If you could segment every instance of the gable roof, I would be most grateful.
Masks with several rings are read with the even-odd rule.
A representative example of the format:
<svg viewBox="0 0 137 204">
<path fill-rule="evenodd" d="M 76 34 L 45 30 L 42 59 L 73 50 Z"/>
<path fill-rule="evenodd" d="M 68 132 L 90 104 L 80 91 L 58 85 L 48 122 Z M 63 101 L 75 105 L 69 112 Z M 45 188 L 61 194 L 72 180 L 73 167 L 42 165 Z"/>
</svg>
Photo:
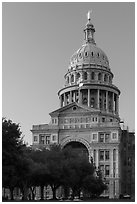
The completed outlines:
<svg viewBox="0 0 137 204">
<path fill-rule="evenodd" d="M 86 106 L 75 102 L 74 102 L 70 104 L 69 104 L 54 111 L 48 114 L 51 116 L 55 114 L 56 115 L 60 114 L 62 112 L 75 106 L 76 106 L 85 110 L 85 111 L 94 112 L 100 112 L 100 110 Z"/>
</svg>

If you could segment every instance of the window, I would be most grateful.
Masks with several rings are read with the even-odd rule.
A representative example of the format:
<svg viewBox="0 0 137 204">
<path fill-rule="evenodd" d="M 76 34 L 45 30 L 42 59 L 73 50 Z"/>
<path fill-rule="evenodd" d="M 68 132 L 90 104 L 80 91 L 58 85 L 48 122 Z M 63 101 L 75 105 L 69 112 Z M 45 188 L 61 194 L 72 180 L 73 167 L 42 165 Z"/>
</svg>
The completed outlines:
<svg viewBox="0 0 137 204">
<path fill-rule="evenodd" d="M 93 135 L 93 140 L 97 140 L 97 134 L 95 133 L 91 134 Z"/>
<path fill-rule="evenodd" d="M 54 124 L 54 119 L 52 119 L 52 124 Z"/>
<path fill-rule="evenodd" d="M 80 52 L 79 57 L 80 58 L 82 58 L 82 54 Z"/>
<path fill-rule="evenodd" d="M 71 82 L 74 82 L 74 75 L 72 73 L 71 78 Z"/>
<path fill-rule="evenodd" d="M 105 122 L 105 118 L 103 116 L 102 118 L 102 122 Z"/>
<path fill-rule="evenodd" d="M 97 53 L 98 58 L 99 57 L 99 53 Z"/>
<path fill-rule="evenodd" d="M 92 58 L 93 56 L 93 52 L 91 52 Z"/>
<path fill-rule="evenodd" d="M 34 142 L 38 141 L 38 137 L 36 136 L 34 136 Z"/>
<path fill-rule="evenodd" d="M 104 165 L 100 165 L 100 169 L 102 177 L 104 177 Z"/>
<path fill-rule="evenodd" d="M 108 177 L 109 175 L 110 170 L 110 166 L 108 165 L 106 165 L 105 168 L 105 176 Z"/>
<path fill-rule="evenodd" d="M 83 100 L 83 104 L 85 104 L 86 105 L 88 101 L 87 102 L 87 98 L 84 98 Z"/>
<path fill-rule="evenodd" d="M 104 142 L 104 134 L 102 132 L 99 136 L 99 140 L 100 142 Z"/>
<path fill-rule="evenodd" d="M 52 141 L 56 141 L 56 135 L 52 135 Z"/>
<path fill-rule="evenodd" d="M 110 135 L 111 134 L 107 133 L 105 135 L 105 142 L 109 142 Z"/>
<path fill-rule="evenodd" d="M 112 133 L 112 139 L 117 139 L 117 133 Z"/>
<path fill-rule="evenodd" d="M 99 154 L 100 161 L 104 160 L 104 152 L 105 151 L 101 150 L 100 149 Z"/>
<path fill-rule="evenodd" d="M 69 83 L 69 77 L 67 77 L 66 80 L 67 83 Z"/>
<path fill-rule="evenodd" d="M 80 73 L 77 73 L 76 76 L 76 80 L 79 80 L 80 78 Z"/>
<path fill-rule="evenodd" d="M 84 75 L 84 80 L 87 80 L 87 72 L 84 72 L 83 77 Z"/>
<path fill-rule="evenodd" d="M 114 149 L 113 152 L 113 161 L 116 161 L 116 149 Z"/>
<path fill-rule="evenodd" d="M 46 135 L 46 141 L 45 139 L 46 144 L 50 144 L 50 135 Z"/>
<path fill-rule="evenodd" d="M 100 82 L 102 75 L 100 72 L 98 75 L 98 79 Z"/>
<path fill-rule="evenodd" d="M 85 52 L 85 57 L 88 57 L 88 52 Z"/>
<path fill-rule="evenodd" d="M 91 98 L 91 107 L 93 108 L 95 103 L 95 99 L 93 98 Z"/>
<path fill-rule="evenodd" d="M 106 150 L 105 153 L 105 160 L 109 160 L 109 150 Z"/>
<path fill-rule="evenodd" d="M 107 75 L 105 73 L 104 78 L 105 83 L 107 80 Z"/>
<path fill-rule="evenodd" d="M 40 142 L 38 143 L 42 144 L 45 144 L 45 134 L 40 134 L 39 136 L 39 140 Z"/>
<path fill-rule="evenodd" d="M 91 78 L 93 81 L 95 77 L 95 73 L 93 72 L 91 72 Z"/>
</svg>

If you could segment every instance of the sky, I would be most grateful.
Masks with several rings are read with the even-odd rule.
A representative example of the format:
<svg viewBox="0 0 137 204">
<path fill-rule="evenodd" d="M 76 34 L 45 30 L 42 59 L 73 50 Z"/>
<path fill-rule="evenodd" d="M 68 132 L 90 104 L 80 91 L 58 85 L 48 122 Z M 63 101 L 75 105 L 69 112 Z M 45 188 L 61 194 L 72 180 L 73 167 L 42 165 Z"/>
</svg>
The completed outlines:
<svg viewBox="0 0 137 204">
<path fill-rule="evenodd" d="M 92 9 L 91 21 L 96 29 L 95 36 L 96 45 L 105 52 L 109 60 L 110 68 L 114 75 L 113 84 L 117 86 L 121 92 L 120 96 L 119 113 L 121 120 L 124 120 L 125 127 L 128 126 L 130 131 L 135 131 L 135 8 L 133 2 L 67 2 L 17 2 L 3 2 L 2 5 L 2 116 L 12 120 L 14 122 L 19 123 L 25 141 L 32 145 L 32 132 L 31 134 L 32 125 L 50 123 L 50 118 L 49 113 L 59 108 L 59 101 L 57 93 L 65 84 L 64 76 L 67 71 L 70 59 L 74 52 L 80 48 L 84 42 L 84 34 L 83 30 L 87 22 L 87 12 Z"/>
</svg>

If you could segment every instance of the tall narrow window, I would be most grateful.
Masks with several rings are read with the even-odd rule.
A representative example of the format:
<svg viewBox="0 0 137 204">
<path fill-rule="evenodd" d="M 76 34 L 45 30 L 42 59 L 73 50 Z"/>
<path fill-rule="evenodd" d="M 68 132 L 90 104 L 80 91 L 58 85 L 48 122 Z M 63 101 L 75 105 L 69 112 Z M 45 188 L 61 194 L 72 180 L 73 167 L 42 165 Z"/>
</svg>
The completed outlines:
<svg viewBox="0 0 137 204">
<path fill-rule="evenodd" d="M 109 160 L 109 150 L 106 150 L 105 153 L 105 160 Z"/>
<path fill-rule="evenodd" d="M 46 144 L 50 144 L 50 135 L 46 135 L 46 136 L 45 140 L 46 138 L 45 142 Z"/>
<path fill-rule="evenodd" d="M 100 72 L 98 75 L 98 80 L 101 81 L 102 74 Z"/>
<path fill-rule="evenodd" d="M 95 78 L 95 73 L 93 72 L 91 72 L 91 79 L 94 80 Z"/>
<path fill-rule="evenodd" d="M 107 75 L 105 73 L 104 77 L 104 81 L 107 82 Z"/>
<path fill-rule="evenodd" d="M 71 78 L 71 82 L 74 82 L 74 75 L 72 73 Z"/>
<path fill-rule="evenodd" d="M 41 144 L 45 144 L 45 134 L 40 134 L 39 137 L 39 143 Z"/>
<path fill-rule="evenodd" d="M 99 137 L 99 141 L 102 142 L 104 142 L 104 134 L 102 133 L 100 133 Z"/>
<path fill-rule="evenodd" d="M 108 177 L 109 175 L 110 170 L 110 166 L 108 165 L 106 165 L 105 168 L 105 176 Z"/>
<path fill-rule="evenodd" d="M 100 149 L 99 154 L 100 161 L 104 160 L 104 152 L 105 151 L 101 150 Z"/>
<path fill-rule="evenodd" d="M 87 72 L 83 72 L 85 73 L 83 74 L 84 80 L 87 80 Z"/>
</svg>

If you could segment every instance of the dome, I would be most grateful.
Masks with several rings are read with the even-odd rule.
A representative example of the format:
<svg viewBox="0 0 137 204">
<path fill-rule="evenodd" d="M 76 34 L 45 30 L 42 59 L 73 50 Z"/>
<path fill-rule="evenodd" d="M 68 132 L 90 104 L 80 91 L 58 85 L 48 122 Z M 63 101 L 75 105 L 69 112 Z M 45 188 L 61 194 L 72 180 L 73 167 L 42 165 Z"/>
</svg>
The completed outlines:
<svg viewBox="0 0 137 204">
<path fill-rule="evenodd" d="M 105 53 L 99 48 L 96 45 L 94 38 L 95 29 L 93 23 L 92 25 L 90 18 L 90 14 L 88 17 L 88 22 L 84 30 L 85 36 L 85 43 L 78 51 L 73 54 L 70 60 L 70 69 L 73 68 L 75 68 L 80 65 L 88 65 L 90 64 L 91 69 L 93 64 L 93 67 L 98 66 L 104 68 L 102 69 L 106 69 L 110 70 L 109 67 L 109 62 L 107 57 Z"/>
<path fill-rule="evenodd" d="M 102 66 L 107 69 L 109 69 L 109 62 L 107 57 L 105 53 L 101 49 L 96 46 L 96 44 L 91 43 L 87 43 L 85 44 L 79 49 L 78 50 L 78 51 L 73 54 L 70 60 L 70 66 L 73 67 L 77 65 L 84 64 L 93 64 L 97 65 Z"/>
</svg>

